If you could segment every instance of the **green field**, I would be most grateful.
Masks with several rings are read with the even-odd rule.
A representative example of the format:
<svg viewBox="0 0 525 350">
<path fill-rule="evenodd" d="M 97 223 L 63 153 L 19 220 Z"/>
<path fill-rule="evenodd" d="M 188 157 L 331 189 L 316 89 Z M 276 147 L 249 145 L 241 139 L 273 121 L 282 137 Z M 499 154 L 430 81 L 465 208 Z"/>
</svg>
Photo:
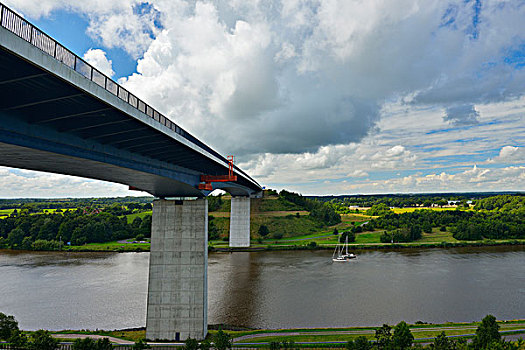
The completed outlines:
<svg viewBox="0 0 525 350">
<path fill-rule="evenodd" d="M 151 215 L 152 215 L 152 211 L 150 209 L 149 211 L 145 211 L 131 214 L 125 215 L 127 219 L 127 223 L 129 224 L 133 222 L 134 219 L 138 217 L 142 219 L 146 216 Z"/>
<path fill-rule="evenodd" d="M 73 246 L 65 247 L 64 250 L 71 251 L 110 251 L 122 252 L 133 251 L 133 252 L 140 251 L 149 251 L 150 247 L 150 243 L 120 243 L 116 241 L 111 242 L 101 243 L 90 243 L 80 246 Z"/>
</svg>

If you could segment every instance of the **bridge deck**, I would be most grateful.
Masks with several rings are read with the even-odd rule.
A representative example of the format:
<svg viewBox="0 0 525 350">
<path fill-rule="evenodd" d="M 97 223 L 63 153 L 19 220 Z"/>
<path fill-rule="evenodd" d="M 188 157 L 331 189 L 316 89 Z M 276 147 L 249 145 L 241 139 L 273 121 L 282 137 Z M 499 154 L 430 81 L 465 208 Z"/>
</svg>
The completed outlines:
<svg viewBox="0 0 525 350">
<path fill-rule="evenodd" d="M 76 56 L 59 44 L 0 4 L 1 21 L 0 32 L 0 66 L 8 68 L 0 70 L 0 113 L 3 121 L 0 127 L 0 142 L 4 143 L 0 164 L 88 177 L 128 184 L 158 196 L 192 195 L 201 196 L 201 192 L 194 189 L 201 175 L 222 175 L 227 173 L 228 163 L 226 159 Z M 237 167 L 238 182 L 219 185 L 231 191 L 250 192 L 260 191 L 260 186 Z M 85 170 L 93 162 L 107 163 L 107 170 L 103 164 L 96 167 L 96 171 Z M 48 165 L 39 165 L 38 159 L 47 159 Z M 125 171 L 132 171 L 126 176 L 122 176 Z M 115 167 L 125 168 L 115 172 Z M 152 179 L 145 181 L 149 173 Z M 52 164 L 55 158 L 57 167 Z"/>
</svg>

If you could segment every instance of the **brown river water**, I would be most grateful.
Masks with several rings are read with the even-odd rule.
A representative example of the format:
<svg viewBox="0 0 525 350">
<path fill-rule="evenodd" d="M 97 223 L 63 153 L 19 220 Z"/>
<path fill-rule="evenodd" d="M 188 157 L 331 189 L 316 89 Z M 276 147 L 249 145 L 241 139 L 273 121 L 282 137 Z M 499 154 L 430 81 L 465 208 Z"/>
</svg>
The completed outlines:
<svg viewBox="0 0 525 350">
<path fill-rule="evenodd" d="M 208 312 L 210 324 L 222 323 L 260 328 L 362 326 L 398 323 L 401 319 L 411 323 L 420 320 L 428 322 L 475 321 L 490 313 L 501 319 L 525 319 L 525 246 L 439 249 L 411 249 L 392 251 L 358 251 L 358 260 L 347 263 L 331 263 L 331 251 L 301 251 L 234 253 L 214 253 L 209 256 L 208 280 L 209 292 Z M 149 253 L 77 253 L 0 251 L 0 312 L 15 315 L 22 329 L 118 329 L 145 326 L 148 264 Z"/>
</svg>

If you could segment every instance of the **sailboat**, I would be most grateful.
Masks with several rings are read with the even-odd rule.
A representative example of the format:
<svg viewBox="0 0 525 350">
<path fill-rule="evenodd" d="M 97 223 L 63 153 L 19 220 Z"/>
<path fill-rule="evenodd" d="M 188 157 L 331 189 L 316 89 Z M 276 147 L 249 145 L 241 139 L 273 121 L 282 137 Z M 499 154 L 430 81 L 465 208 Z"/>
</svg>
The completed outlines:
<svg viewBox="0 0 525 350">
<path fill-rule="evenodd" d="M 332 258 L 333 263 L 334 262 L 345 262 L 358 257 L 354 254 L 348 252 L 348 236 L 347 236 L 344 244 L 337 244 L 334 251 Z"/>
</svg>

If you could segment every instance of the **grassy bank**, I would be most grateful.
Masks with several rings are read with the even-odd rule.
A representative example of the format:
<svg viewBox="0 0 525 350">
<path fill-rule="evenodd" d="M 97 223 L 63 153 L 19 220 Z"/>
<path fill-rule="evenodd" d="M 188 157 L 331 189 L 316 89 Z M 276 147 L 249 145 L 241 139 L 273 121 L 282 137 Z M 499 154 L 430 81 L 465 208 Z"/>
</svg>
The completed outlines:
<svg viewBox="0 0 525 350">
<path fill-rule="evenodd" d="M 293 341 L 297 344 L 308 343 L 316 343 L 319 348 L 323 343 L 327 344 L 331 342 L 345 342 L 355 339 L 360 336 L 364 336 L 370 339 L 374 338 L 376 327 L 351 327 L 329 328 L 302 328 L 280 329 L 231 330 L 230 326 L 210 326 L 211 329 L 223 328 L 233 339 L 234 347 L 248 346 L 253 347 L 264 346 L 271 342 Z M 480 322 L 470 323 L 415 324 L 409 325 L 416 342 L 428 341 L 443 332 L 448 336 L 471 338 Z M 100 330 L 95 331 L 83 330 L 79 331 L 71 330 L 52 332 L 60 335 L 59 339 L 68 340 L 68 334 L 86 334 L 108 336 L 131 341 L 137 341 L 145 337 L 145 329 L 131 329 L 110 331 Z M 525 335 L 525 320 L 514 320 L 510 321 L 497 321 L 502 335 L 511 334 Z M 208 337 L 212 336 L 218 331 L 210 329 Z"/>
</svg>

